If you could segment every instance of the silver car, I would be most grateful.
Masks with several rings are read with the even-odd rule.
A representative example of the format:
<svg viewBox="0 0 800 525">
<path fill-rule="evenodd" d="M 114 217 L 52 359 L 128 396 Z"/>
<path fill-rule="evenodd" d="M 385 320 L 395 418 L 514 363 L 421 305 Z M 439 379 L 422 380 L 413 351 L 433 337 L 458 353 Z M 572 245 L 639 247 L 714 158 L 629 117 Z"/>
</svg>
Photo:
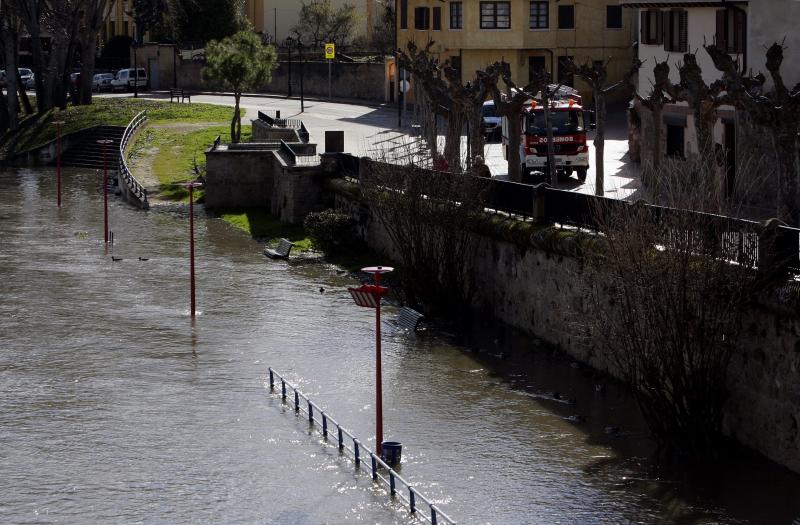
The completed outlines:
<svg viewBox="0 0 800 525">
<path fill-rule="evenodd" d="M 105 90 L 112 91 L 112 85 L 111 83 L 114 78 L 114 74 L 110 73 L 98 73 L 93 76 L 92 85 L 92 89 L 99 92 Z"/>
</svg>

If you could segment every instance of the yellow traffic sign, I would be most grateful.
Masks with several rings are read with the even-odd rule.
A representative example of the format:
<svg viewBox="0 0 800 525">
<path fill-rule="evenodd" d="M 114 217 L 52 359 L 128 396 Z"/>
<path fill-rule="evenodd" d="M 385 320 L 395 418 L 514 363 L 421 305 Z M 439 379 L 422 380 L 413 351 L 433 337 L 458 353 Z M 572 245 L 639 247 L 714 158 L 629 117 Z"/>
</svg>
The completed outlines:
<svg viewBox="0 0 800 525">
<path fill-rule="evenodd" d="M 326 43 L 324 47 L 325 54 L 325 58 L 327 59 L 331 59 L 331 60 L 335 58 L 335 44 L 331 43 Z"/>
</svg>

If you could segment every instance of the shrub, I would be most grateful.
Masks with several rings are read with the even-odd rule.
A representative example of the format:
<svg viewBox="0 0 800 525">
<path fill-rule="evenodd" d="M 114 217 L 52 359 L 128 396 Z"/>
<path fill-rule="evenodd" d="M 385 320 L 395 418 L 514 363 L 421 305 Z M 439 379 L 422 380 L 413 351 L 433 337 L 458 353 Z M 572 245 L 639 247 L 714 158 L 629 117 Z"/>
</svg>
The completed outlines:
<svg viewBox="0 0 800 525">
<path fill-rule="evenodd" d="M 352 245 L 355 239 L 355 233 L 354 229 L 356 222 L 350 215 L 332 209 L 327 209 L 320 212 L 311 213 L 304 219 L 304 226 L 315 245 L 327 253 L 336 253 Z"/>
</svg>

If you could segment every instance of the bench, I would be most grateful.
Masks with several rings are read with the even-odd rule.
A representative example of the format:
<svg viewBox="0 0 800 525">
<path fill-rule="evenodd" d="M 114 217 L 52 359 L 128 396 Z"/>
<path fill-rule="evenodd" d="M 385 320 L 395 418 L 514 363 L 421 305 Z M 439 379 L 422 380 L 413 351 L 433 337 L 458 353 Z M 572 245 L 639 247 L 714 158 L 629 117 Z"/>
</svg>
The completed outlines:
<svg viewBox="0 0 800 525">
<path fill-rule="evenodd" d="M 191 94 L 180 88 L 169 89 L 170 97 L 170 102 L 173 102 L 173 98 L 179 102 L 183 102 L 188 99 L 191 104 Z"/>
<path fill-rule="evenodd" d="M 295 244 L 285 238 L 281 238 L 277 245 L 274 249 L 270 248 L 264 248 L 264 255 L 276 259 L 285 259 L 289 257 L 290 250 Z"/>
<path fill-rule="evenodd" d="M 397 320 L 393 322 L 397 327 L 411 331 L 417 331 L 419 324 L 424 317 L 422 314 L 408 307 L 401 307 Z"/>
</svg>

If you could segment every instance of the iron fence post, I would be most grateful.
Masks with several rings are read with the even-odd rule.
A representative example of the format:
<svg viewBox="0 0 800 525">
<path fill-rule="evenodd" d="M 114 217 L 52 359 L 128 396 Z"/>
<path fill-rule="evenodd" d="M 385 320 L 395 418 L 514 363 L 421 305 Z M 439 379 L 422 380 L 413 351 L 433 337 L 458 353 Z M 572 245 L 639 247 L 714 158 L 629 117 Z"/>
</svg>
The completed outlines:
<svg viewBox="0 0 800 525">
<path fill-rule="evenodd" d="M 311 402 L 312 401 L 308 401 L 308 413 L 309 423 L 313 425 L 313 406 Z"/>
<path fill-rule="evenodd" d="M 274 390 L 274 377 L 272 368 L 270 366 L 269 371 L 269 378 L 270 390 Z"/>
<path fill-rule="evenodd" d="M 375 456 L 372 452 L 370 455 L 371 458 L 372 476 L 373 481 L 377 481 L 377 461 Z"/>
<path fill-rule="evenodd" d="M 409 499 L 410 511 L 413 515 L 416 512 L 415 495 L 413 488 L 409 487 Z"/>
<path fill-rule="evenodd" d="M 390 493 L 392 497 L 394 497 L 396 493 L 395 484 L 395 477 L 393 471 L 390 470 L 389 474 L 390 478 Z"/>
<path fill-rule="evenodd" d="M 299 412 L 300 408 L 299 403 L 299 396 L 297 390 L 294 391 L 295 405 L 295 412 Z"/>
<path fill-rule="evenodd" d="M 343 435 L 342 430 L 339 426 L 337 429 L 338 439 L 338 447 L 340 451 L 344 448 L 343 439 Z"/>
<path fill-rule="evenodd" d="M 282 395 L 282 399 L 285 401 L 287 397 L 286 386 L 285 380 L 281 379 Z"/>
<path fill-rule="evenodd" d="M 360 466 L 360 454 L 359 443 L 357 439 L 353 439 L 354 445 L 354 458 L 355 464 L 357 468 Z"/>
<path fill-rule="evenodd" d="M 437 516 L 436 507 L 433 505 L 430 506 L 431 518 L 431 525 L 437 525 Z"/>
<path fill-rule="evenodd" d="M 328 436 L 327 433 L 327 417 L 324 412 L 322 412 L 323 432 L 323 436 L 326 440 Z"/>
</svg>

